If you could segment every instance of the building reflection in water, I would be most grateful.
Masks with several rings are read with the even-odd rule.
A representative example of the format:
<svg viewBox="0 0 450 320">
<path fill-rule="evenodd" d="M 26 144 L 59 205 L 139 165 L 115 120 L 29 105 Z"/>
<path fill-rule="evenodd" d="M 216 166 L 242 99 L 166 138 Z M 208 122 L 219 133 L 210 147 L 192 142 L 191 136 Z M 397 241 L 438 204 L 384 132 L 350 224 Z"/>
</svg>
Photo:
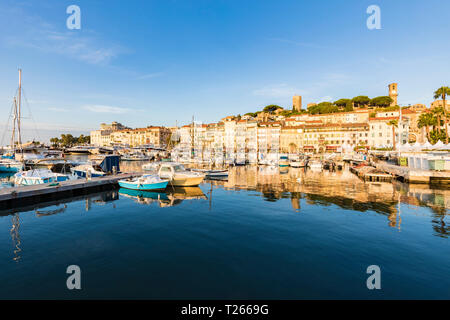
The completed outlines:
<svg viewBox="0 0 450 320">
<path fill-rule="evenodd" d="M 214 184 L 230 190 L 250 190 L 260 192 L 264 200 L 273 202 L 285 198 L 290 198 L 292 208 L 296 211 L 301 211 L 301 200 L 304 199 L 307 204 L 315 205 L 317 204 L 326 206 L 333 205 L 346 209 L 364 212 L 370 210 L 387 216 L 389 226 L 401 230 L 401 205 L 405 204 L 430 208 L 433 214 L 432 225 L 436 233 L 441 236 L 448 237 L 450 232 L 449 227 L 445 222 L 450 206 L 450 189 L 437 189 L 431 188 L 427 185 L 410 185 L 397 182 L 392 183 L 374 182 L 364 182 L 353 174 L 346 168 L 341 171 L 333 172 L 325 171 L 313 171 L 302 168 L 289 168 L 287 173 L 276 167 L 252 166 L 231 168 L 228 181 L 215 181 Z"/>
<path fill-rule="evenodd" d="M 312 171 L 301 168 L 290 168 L 280 171 L 278 167 L 268 167 L 246 166 L 231 168 L 228 179 L 223 181 L 206 181 L 202 188 L 208 190 L 206 196 L 200 187 L 169 188 L 164 192 L 143 192 L 126 189 L 114 190 L 60 200 L 53 201 L 16 209 L 14 213 L 10 211 L 0 212 L 0 215 L 12 215 L 12 226 L 10 231 L 13 247 L 14 261 L 19 261 L 21 257 L 20 221 L 19 212 L 34 211 L 37 217 L 43 217 L 62 213 L 67 209 L 69 202 L 85 201 L 85 210 L 89 211 L 93 206 L 104 205 L 112 202 L 112 208 L 116 208 L 114 202 L 121 197 L 129 198 L 141 204 L 148 205 L 155 204 L 162 208 L 175 206 L 185 201 L 209 200 L 209 207 L 212 211 L 213 203 L 214 188 L 223 188 L 227 190 L 246 190 L 259 192 L 264 201 L 276 202 L 281 199 L 289 199 L 293 210 L 301 213 L 302 204 L 326 206 L 336 205 L 345 209 L 363 212 L 372 211 L 386 216 L 388 226 L 401 230 L 402 217 L 400 212 L 405 204 L 417 207 L 426 207 L 430 209 L 432 215 L 431 224 L 435 235 L 441 237 L 448 238 L 450 234 L 450 227 L 446 221 L 450 204 L 450 189 L 434 189 L 426 185 L 410 185 L 397 182 L 391 183 L 371 183 L 362 181 L 346 169 L 336 172 L 322 171 Z M 407 212 L 414 214 L 414 209 Z"/>
</svg>

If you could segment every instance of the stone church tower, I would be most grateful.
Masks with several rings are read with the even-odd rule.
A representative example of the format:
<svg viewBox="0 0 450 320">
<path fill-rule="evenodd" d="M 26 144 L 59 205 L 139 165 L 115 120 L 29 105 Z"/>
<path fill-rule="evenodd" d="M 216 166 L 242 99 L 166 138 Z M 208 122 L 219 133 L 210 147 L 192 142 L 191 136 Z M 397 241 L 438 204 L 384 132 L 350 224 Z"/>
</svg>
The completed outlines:
<svg viewBox="0 0 450 320">
<path fill-rule="evenodd" d="M 298 111 L 298 112 L 301 111 L 302 107 L 302 97 L 300 96 L 294 96 L 293 99 L 293 110 Z"/>
<path fill-rule="evenodd" d="M 393 84 L 389 84 L 389 96 L 393 101 L 391 104 L 391 106 L 396 106 L 398 103 L 398 84 L 396 83 L 391 83 Z"/>
</svg>

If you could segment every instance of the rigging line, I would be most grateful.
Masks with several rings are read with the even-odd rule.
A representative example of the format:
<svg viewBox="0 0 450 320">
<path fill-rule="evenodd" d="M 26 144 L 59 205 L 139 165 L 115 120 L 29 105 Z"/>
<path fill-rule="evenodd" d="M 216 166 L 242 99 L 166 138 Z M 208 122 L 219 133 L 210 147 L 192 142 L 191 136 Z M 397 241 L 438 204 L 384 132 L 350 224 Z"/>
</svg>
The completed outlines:
<svg viewBox="0 0 450 320">
<path fill-rule="evenodd" d="M 0 143 L 3 147 L 4 139 L 7 131 L 8 133 L 9 131 L 9 126 L 10 120 L 12 116 L 14 108 L 14 100 L 13 100 L 11 105 L 10 114 L 5 125 L 5 128 Z M 16 97 L 18 92 L 18 88 L 17 88 L 15 93 L 15 97 Z"/>
<path fill-rule="evenodd" d="M 31 119 L 32 119 L 34 126 L 35 133 L 40 142 L 42 140 L 37 129 L 37 125 L 35 120 L 31 112 L 31 108 L 30 108 L 28 100 L 26 96 L 24 88 L 22 88 L 23 97 L 24 97 L 29 113 Z"/>
<path fill-rule="evenodd" d="M 14 100 L 11 105 L 10 113 L 6 123 L 4 127 L 4 130 L 1 141 L 0 140 L 0 145 L 4 146 L 3 145 L 4 140 L 7 130 L 8 132 L 10 120 L 11 119 L 14 108 Z"/>
</svg>

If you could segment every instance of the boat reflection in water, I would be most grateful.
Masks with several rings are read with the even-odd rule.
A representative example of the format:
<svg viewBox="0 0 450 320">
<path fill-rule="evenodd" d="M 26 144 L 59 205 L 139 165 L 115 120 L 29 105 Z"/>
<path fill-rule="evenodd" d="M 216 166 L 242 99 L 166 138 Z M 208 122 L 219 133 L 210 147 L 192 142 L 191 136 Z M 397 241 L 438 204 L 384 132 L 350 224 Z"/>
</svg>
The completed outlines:
<svg viewBox="0 0 450 320">
<path fill-rule="evenodd" d="M 0 173 L 0 189 L 3 188 L 14 187 L 14 173 Z"/>
<path fill-rule="evenodd" d="M 203 192 L 199 187 L 175 187 L 173 188 L 169 188 L 162 192 L 141 191 L 128 189 L 124 188 L 120 188 L 119 194 L 125 197 L 130 198 L 141 204 L 148 205 L 155 203 L 160 207 L 170 207 L 175 206 L 179 204 L 184 200 L 194 200 L 207 199 L 206 195 Z"/>
</svg>

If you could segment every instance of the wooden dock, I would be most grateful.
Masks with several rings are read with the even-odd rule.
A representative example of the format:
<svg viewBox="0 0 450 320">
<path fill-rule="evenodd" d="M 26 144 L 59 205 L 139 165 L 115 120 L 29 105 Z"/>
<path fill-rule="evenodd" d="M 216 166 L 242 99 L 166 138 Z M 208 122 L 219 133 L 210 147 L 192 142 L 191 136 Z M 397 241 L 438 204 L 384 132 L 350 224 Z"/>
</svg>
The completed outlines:
<svg viewBox="0 0 450 320">
<path fill-rule="evenodd" d="M 378 169 L 378 168 L 371 166 L 363 166 L 359 167 L 353 167 L 349 170 L 360 178 L 365 181 L 372 182 L 391 182 L 394 178 L 393 174 L 386 173 L 386 171 Z"/>
<path fill-rule="evenodd" d="M 393 175 L 398 179 L 409 183 L 428 184 L 446 186 L 450 186 L 450 171 L 435 171 L 429 170 L 413 169 L 396 165 L 389 164 L 385 162 L 377 162 L 375 165 L 377 169 L 387 172 Z"/>
<path fill-rule="evenodd" d="M 125 173 L 121 174 L 113 175 L 98 178 L 71 180 L 58 183 L 58 185 L 40 184 L 41 185 L 23 186 L 0 189 L 0 209 L 6 209 L 25 206 L 35 203 L 39 203 L 62 198 L 83 195 L 87 194 L 91 192 L 107 190 L 117 187 L 118 181 L 122 179 L 132 178 L 139 174 L 134 173 Z"/>
</svg>

